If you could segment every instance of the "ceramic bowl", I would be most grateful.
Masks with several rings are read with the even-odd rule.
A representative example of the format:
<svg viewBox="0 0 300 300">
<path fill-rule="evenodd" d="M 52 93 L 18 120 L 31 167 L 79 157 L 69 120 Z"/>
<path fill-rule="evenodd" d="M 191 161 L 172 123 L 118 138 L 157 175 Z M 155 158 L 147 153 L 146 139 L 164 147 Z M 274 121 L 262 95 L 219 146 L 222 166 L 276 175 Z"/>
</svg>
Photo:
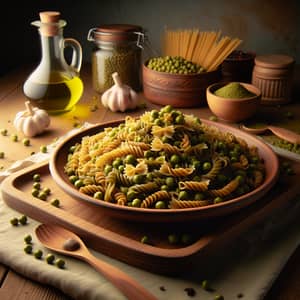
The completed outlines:
<svg viewBox="0 0 300 300">
<path fill-rule="evenodd" d="M 213 83 L 218 82 L 221 78 L 221 73 L 220 69 L 210 72 L 204 72 L 200 74 L 189 74 L 185 75 L 179 74 L 172 74 L 153 70 L 147 67 L 147 61 L 143 66 L 142 74 L 143 76 L 143 91 L 145 96 L 150 102 L 161 105 L 171 105 L 176 108 L 195 107 L 206 105 L 206 88 Z"/>
<path fill-rule="evenodd" d="M 248 90 L 255 95 L 250 97 L 244 98 L 227 98 L 218 96 L 214 94 L 215 91 L 227 84 L 228 83 L 217 83 L 209 86 L 206 92 L 207 98 L 207 102 L 210 109 L 217 117 L 225 121 L 230 122 L 239 122 L 248 119 L 253 116 L 256 112 L 260 105 L 261 99 L 261 92 L 258 88 L 251 84 L 243 83 L 239 83 L 242 85 Z"/>
</svg>

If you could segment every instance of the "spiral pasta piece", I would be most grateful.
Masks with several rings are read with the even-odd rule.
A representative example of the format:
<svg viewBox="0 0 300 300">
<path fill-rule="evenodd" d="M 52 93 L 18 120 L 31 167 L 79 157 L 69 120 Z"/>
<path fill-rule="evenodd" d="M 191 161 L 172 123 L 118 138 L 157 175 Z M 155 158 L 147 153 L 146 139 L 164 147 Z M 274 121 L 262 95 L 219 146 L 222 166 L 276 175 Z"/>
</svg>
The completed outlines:
<svg viewBox="0 0 300 300">
<path fill-rule="evenodd" d="M 142 201 L 141 206 L 143 208 L 148 208 L 152 206 L 153 206 L 154 203 L 161 200 L 170 200 L 171 196 L 170 195 L 167 191 L 158 191 L 148 196 Z"/>
<path fill-rule="evenodd" d="M 127 202 L 127 198 L 125 194 L 122 192 L 116 192 L 114 195 L 114 197 L 116 201 L 117 204 L 120 205 L 124 206 Z"/>
<path fill-rule="evenodd" d="M 229 195 L 235 191 L 238 187 L 240 183 L 240 180 L 237 178 L 236 178 L 232 180 L 226 185 L 222 188 L 221 189 L 217 189 L 209 190 L 209 194 L 218 197 L 225 197 Z"/>
<path fill-rule="evenodd" d="M 205 181 L 199 181 L 201 182 L 195 181 L 180 181 L 179 184 L 179 188 L 182 190 L 190 190 L 194 191 L 203 192 L 208 190 L 209 182 L 211 181 L 207 180 L 203 180 Z"/>
<path fill-rule="evenodd" d="M 161 167 L 159 171 L 163 174 L 165 175 L 169 175 L 177 177 L 182 177 L 187 176 L 193 173 L 194 169 L 195 168 L 172 168 L 168 163 L 164 163 Z"/>
<path fill-rule="evenodd" d="M 214 159 L 213 160 L 212 168 L 209 171 L 209 172 L 203 175 L 203 178 L 206 178 L 211 180 L 215 178 L 220 172 L 222 168 L 226 165 L 226 161 L 225 158 L 220 158 L 218 157 Z"/>
<path fill-rule="evenodd" d="M 95 173 L 95 182 L 100 185 L 103 186 L 105 186 L 106 178 L 106 177 L 103 171 L 98 171 L 96 172 Z"/>
<path fill-rule="evenodd" d="M 90 184 L 92 185 L 88 185 L 80 187 L 79 191 L 83 193 L 88 195 L 92 195 L 96 193 L 97 192 L 104 192 L 104 187 L 98 185 Z"/>
<path fill-rule="evenodd" d="M 96 165 L 98 168 L 102 168 L 108 163 L 112 162 L 115 158 L 124 156 L 128 154 L 133 154 L 137 157 L 143 157 L 144 154 L 142 149 L 139 147 L 129 145 L 119 148 L 115 149 L 109 152 L 105 153 L 98 158 L 96 160 Z"/>
<path fill-rule="evenodd" d="M 173 209 L 177 209 L 192 208 L 201 207 L 209 205 L 212 203 L 210 200 L 182 200 L 172 199 L 170 202 L 170 203 L 169 207 Z"/>
<path fill-rule="evenodd" d="M 233 167 L 239 169 L 247 169 L 249 165 L 249 162 L 247 157 L 243 154 L 241 154 L 239 158 L 239 162 L 237 162 L 232 164 Z"/>
<path fill-rule="evenodd" d="M 180 146 L 183 151 L 187 152 L 191 147 L 191 145 L 190 140 L 188 135 L 184 133 Z"/>
<path fill-rule="evenodd" d="M 137 193 L 146 193 L 151 192 L 157 189 L 158 187 L 158 185 L 154 182 L 147 182 L 149 183 L 142 184 L 138 184 L 131 187 L 131 190 L 135 191 Z"/>
<path fill-rule="evenodd" d="M 254 187 L 257 187 L 262 184 L 262 183 L 264 179 L 264 177 L 263 173 L 259 170 L 255 170 L 253 171 L 254 177 Z"/>
</svg>

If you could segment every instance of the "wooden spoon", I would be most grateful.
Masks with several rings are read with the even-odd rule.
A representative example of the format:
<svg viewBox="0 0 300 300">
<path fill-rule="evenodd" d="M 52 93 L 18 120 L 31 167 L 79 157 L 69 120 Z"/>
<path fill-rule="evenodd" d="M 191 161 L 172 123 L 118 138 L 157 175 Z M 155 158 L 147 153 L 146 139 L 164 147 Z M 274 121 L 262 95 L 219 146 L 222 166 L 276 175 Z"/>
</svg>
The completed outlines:
<svg viewBox="0 0 300 300">
<path fill-rule="evenodd" d="M 291 143 L 300 144 L 300 135 L 294 132 L 280 127 L 272 126 L 268 126 L 260 128 L 251 128 L 244 126 L 246 125 L 241 125 L 241 129 L 250 133 L 257 134 L 262 134 L 268 131 L 268 130 L 278 137 L 287 141 Z"/>
<path fill-rule="evenodd" d="M 88 263 L 92 266 L 111 282 L 130 300 L 142 299 L 149 300 L 157 300 L 157 298 L 150 293 L 136 281 L 122 271 L 111 265 L 93 256 L 87 248 L 82 240 L 74 233 L 59 226 L 50 224 L 41 224 L 36 229 L 36 235 L 42 244 L 48 248 L 66 255 L 69 255 L 80 259 Z"/>
</svg>

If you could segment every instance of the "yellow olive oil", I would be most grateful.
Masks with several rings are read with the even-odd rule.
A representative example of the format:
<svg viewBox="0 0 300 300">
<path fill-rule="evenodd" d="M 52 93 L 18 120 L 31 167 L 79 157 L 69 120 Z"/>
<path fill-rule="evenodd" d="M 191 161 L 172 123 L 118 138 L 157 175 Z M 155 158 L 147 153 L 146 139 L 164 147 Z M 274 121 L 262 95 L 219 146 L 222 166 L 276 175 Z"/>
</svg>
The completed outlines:
<svg viewBox="0 0 300 300">
<path fill-rule="evenodd" d="M 26 81 L 23 87 L 23 91 L 25 95 L 30 101 L 33 105 L 45 110 L 51 114 L 58 114 L 66 112 L 71 110 L 74 106 L 80 99 L 82 95 L 83 91 L 83 84 L 81 79 L 77 76 L 71 78 L 66 76 L 59 72 L 52 72 L 50 75 L 49 81 L 45 83 L 36 81 L 30 80 L 30 78 Z"/>
</svg>

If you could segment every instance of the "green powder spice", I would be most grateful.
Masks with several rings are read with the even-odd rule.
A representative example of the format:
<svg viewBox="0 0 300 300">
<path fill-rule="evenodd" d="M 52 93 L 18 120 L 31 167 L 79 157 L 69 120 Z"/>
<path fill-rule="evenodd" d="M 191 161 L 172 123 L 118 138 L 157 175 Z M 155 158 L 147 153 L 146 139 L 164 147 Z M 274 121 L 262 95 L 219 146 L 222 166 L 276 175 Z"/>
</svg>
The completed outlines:
<svg viewBox="0 0 300 300">
<path fill-rule="evenodd" d="M 232 82 L 215 91 L 214 94 L 221 97 L 228 98 L 245 98 L 255 96 L 255 94 L 247 90 L 244 86 L 237 82 Z"/>
</svg>

